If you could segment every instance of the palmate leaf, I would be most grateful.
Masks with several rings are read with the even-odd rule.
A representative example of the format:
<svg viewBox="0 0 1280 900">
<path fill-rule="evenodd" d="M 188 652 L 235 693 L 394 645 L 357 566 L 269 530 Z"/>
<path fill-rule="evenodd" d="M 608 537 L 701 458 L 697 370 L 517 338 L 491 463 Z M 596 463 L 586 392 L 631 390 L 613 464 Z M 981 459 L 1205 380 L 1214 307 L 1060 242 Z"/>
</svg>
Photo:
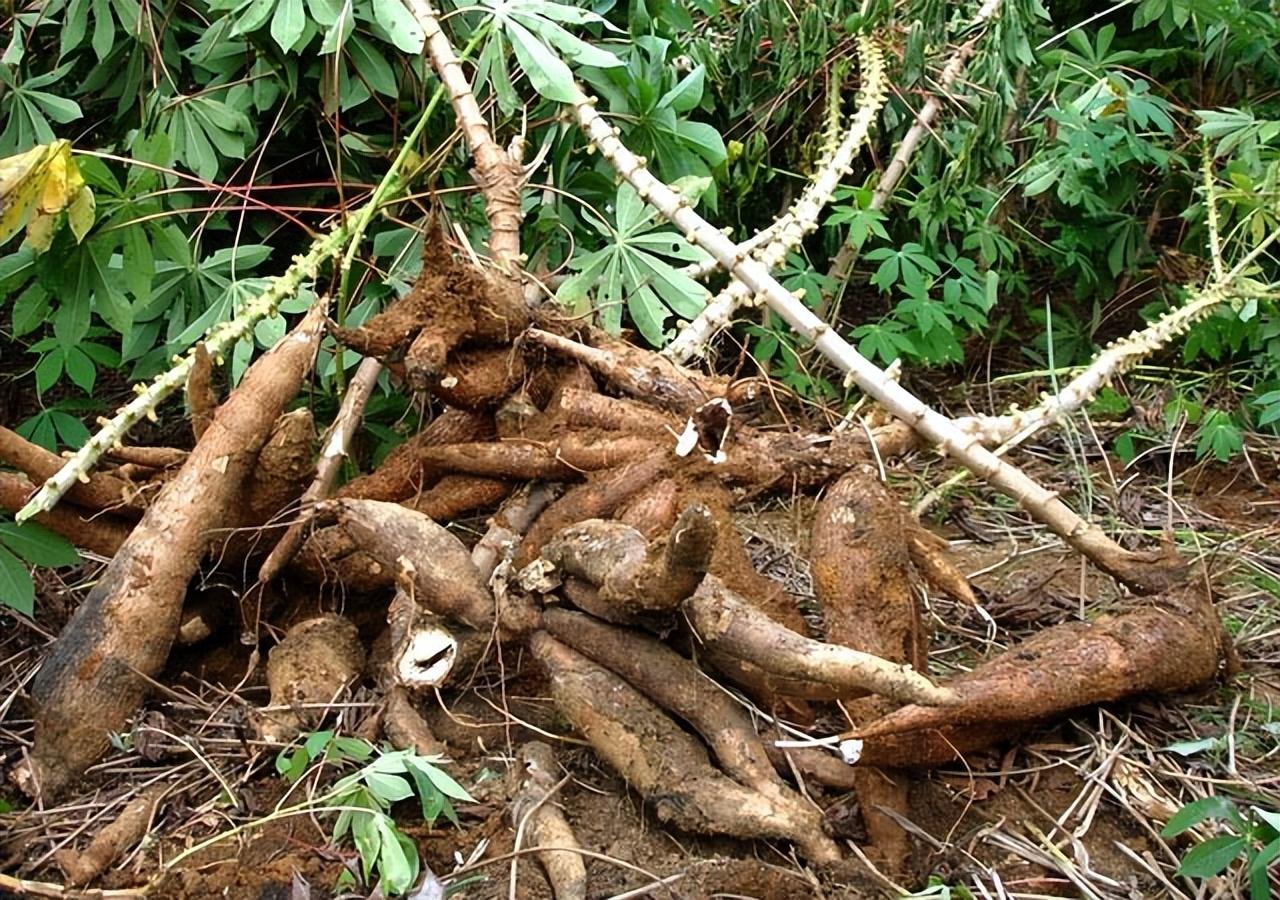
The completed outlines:
<svg viewBox="0 0 1280 900">
<path fill-rule="evenodd" d="M 168 136 L 174 157 L 203 179 L 212 180 L 217 176 L 223 158 L 241 159 L 245 158 L 247 138 L 255 132 L 253 126 L 246 114 L 211 96 L 181 96 L 169 101 L 159 113 L 159 129 Z"/>
<path fill-rule="evenodd" d="M 676 269 L 667 259 L 684 262 L 701 261 L 702 253 L 689 245 L 683 236 L 660 223 L 628 183 L 617 189 L 612 226 L 587 215 L 593 226 L 612 241 L 601 249 L 579 255 L 569 264 L 577 272 L 563 283 L 556 294 L 563 303 L 580 306 L 592 295 L 601 326 L 614 334 L 621 330 L 623 306 L 642 336 L 655 347 L 667 342 L 666 322 L 672 313 L 690 320 L 701 311 L 709 294 L 704 287 Z M 705 190 L 705 179 L 694 179 L 684 184 L 686 196 Z"/>
<path fill-rule="evenodd" d="M 623 66 L 622 61 L 611 52 L 588 43 L 562 27 L 561 22 L 579 25 L 596 24 L 612 29 L 608 22 L 596 13 L 576 7 L 542 0 L 484 0 L 498 29 L 480 55 L 480 73 L 489 77 L 504 108 L 511 104 L 510 77 L 502 44 L 508 43 L 535 91 L 544 97 L 560 102 L 570 102 L 575 94 L 573 74 L 565 59 L 580 65 L 605 69 Z"/>
</svg>

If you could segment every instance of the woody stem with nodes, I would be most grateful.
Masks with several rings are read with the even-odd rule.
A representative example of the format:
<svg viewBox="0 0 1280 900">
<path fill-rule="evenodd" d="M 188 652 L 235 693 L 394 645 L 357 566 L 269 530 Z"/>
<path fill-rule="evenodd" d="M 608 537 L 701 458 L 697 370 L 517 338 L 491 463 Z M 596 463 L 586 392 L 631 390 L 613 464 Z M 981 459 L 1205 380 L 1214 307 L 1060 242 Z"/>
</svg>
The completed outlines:
<svg viewBox="0 0 1280 900">
<path fill-rule="evenodd" d="M 771 270 L 776 269 L 807 235 L 816 229 L 821 212 L 830 201 L 843 176 L 850 173 L 854 156 L 866 140 L 869 131 L 886 98 L 886 86 L 882 52 L 867 35 L 858 35 L 857 50 L 862 84 L 856 111 L 843 137 L 828 156 L 795 204 L 766 231 L 774 236 L 752 254 Z M 729 323 L 735 311 L 752 297 L 751 290 L 741 281 L 733 278 L 727 287 L 711 300 L 697 317 L 685 326 L 663 352 L 680 364 L 703 354 L 711 337 Z"/>
<path fill-rule="evenodd" d="M 1057 496 L 987 450 L 976 437 L 959 429 L 951 419 L 933 410 L 871 363 L 775 279 L 764 263 L 740 251 L 736 244 L 694 211 L 687 200 L 648 172 L 643 161 L 622 144 L 618 131 L 595 110 L 595 101 L 578 88 L 571 105 L 578 124 L 616 172 L 636 190 L 638 195 L 684 232 L 688 241 L 714 257 L 799 334 L 809 340 L 858 387 L 932 443 L 1006 495 L 1108 573 L 1141 592 L 1156 592 L 1181 575 L 1182 566 L 1156 555 L 1130 552 L 1119 546 L 1096 525 L 1085 521 Z"/>
</svg>

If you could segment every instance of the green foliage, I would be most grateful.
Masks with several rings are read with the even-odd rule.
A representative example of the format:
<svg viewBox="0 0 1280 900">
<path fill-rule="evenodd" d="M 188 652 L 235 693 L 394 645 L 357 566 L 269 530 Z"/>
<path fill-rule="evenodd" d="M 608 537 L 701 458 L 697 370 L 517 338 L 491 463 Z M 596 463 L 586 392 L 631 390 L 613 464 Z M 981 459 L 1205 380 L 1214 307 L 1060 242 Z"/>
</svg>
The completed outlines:
<svg viewBox="0 0 1280 900">
<path fill-rule="evenodd" d="M 35 590 L 29 566 L 57 567 L 74 565 L 79 562 L 79 555 L 66 539 L 32 522 L 17 524 L 11 521 L 0 521 L 0 607 L 7 607 L 27 616 L 33 614 Z"/>
<path fill-rule="evenodd" d="M 350 838 L 358 853 L 364 882 L 378 885 L 385 895 L 405 894 L 418 879 L 421 864 L 415 843 L 399 829 L 390 813 L 394 804 L 417 796 L 424 821 L 431 826 L 442 815 L 456 825 L 458 821 L 450 801 L 474 802 L 466 790 L 436 764 L 438 757 L 423 757 L 410 750 L 377 750 L 365 740 L 335 735 L 331 730 L 307 734 L 301 746 L 281 751 L 276 760 L 277 771 L 291 783 L 299 781 L 312 767 L 357 765 L 355 770 L 337 780 L 311 807 L 318 813 L 337 813 L 332 836 L 335 843 Z"/>
<path fill-rule="evenodd" d="M 560 300 L 581 311 L 595 307 L 605 328 L 616 334 L 621 328 L 624 307 L 645 339 L 655 346 L 665 345 L 668 334 L 665 324 L 671 312 L 687 320 L 699 314 L 707 299 L 707 289 L 672 266 L 671 260 L 682 263 L 700 262 L 706 256 L 663 222 L 656 212 L 642 202 L 631 185 L 624 183 L 618 188 L 611 223 L 586 212 L 583 217 L 610 243 L 598 250 L 580 254 L 568 263 L 576 273 L 562 284 L 557 293 Z M 684 180 L 684 193 L 694 199 L 709 185 L 709 179 L 689 178 Z"/>
<path fill-rule="evenodd" d="M 1160 834 L 1166 838 L 1179 836 L 1206 822 L 1219 822 L 1225 833 L 1204 839 L 1184 855 L 1177 871 L 1178 875 L 1201 879 L 1208 879 L 1222 874 L 1238 861 L 1248 882 L 1250 900 L 1268 900 L 1272 896 L 1268 876 L 1269 867 L 1280 855 L 1280 813 L 1251 806 L 1244 810 L 1230 798 L 1214 795 L 1187 804 L 1172 817 Z"/>
</svg>

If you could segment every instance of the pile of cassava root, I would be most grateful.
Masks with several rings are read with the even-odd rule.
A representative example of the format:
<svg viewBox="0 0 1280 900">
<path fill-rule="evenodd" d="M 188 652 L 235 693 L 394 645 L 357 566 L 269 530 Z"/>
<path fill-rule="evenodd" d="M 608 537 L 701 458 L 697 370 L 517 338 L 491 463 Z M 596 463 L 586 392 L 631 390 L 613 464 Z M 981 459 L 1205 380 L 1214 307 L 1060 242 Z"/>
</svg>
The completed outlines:
<svg viewBox="0 0 1280 900">
<path fill-rule="evenodd" d="M 496 644 L 522 644 L 543 669 L 555 704 L 577 733 L 645 799 L 659 820 L 684 831 L 789 841 L 815 867 L 839 862 L 847 852 L 793 778 L 858 796 L 871 858 L 894 872 L 905 865 L 909 839 L 892 814 L 906 811 L 905 771 L 947 762 L 1065 711 L 1142 692 L 1186 690 L 1211 682 L 1227 652 L 1203 575 L 1196 571 L 1110 617 L 1058 625 L 946 684 L 930 679 L 916 578 L 965 603 L 974 597 L 940 541 L 912 519 L 879 481 L 874 461 L 898 457 L 915 444 L 911 427 L 891 420 L 826 435 L 763 426 L 768 384 L 697 374 L 600 332 L 530 313 L 505 285 L 451 259 L 440 236 L 428 236 L 424 273 L 412 291 L 360 328 L 338 328 L 320 303 L 219 402 L 210 389 L 213 359 L 195 368 L 188 385 L 195 449 L 121 448 L 41 521 L 112 561 L 53 646 L 30 689 L 36 724 L 34 748 L 10 776 L 33 798 L 65 796 L 137 712 L 175 643 L 273 633 L 271 597 L 324 584 L 386 608 L 387 632 L 366 648 L 351 621 L 316 608 L 270 648 L 266 669 L 272 704 L 253 717 L 259 739 L 284 743 L 318 724 L 324 708 L 357 682 L 377 683 L 383 699 L 377 722 L 392 745 L 439 753 L 419 706 L 490 658 Z M 809 561 L 826 631 L 815 635 L 782 585 L 756 572 L 732 519 L 735 505 L 776 492 L 818 494 Z M 399 389 L 429 395 L 435 416 L 373 471 L 329 489 L 362 405 L 383 365 Z M 534 843 L 563 849 L 541 855 L 559 897 L 585 896 L 585 870 L 561 811 L 543 799 L 560 776 L 546 745 L 521 748 L 527 774 L 511 806 Z M 367 356 L 319 450 L 311 414 L 292 406 L 326 334 Z M 0 475 L 0 503 L 15 509 L 61 461 L 0 428 L 0 459 L 18 473 Z M 778 732 L 758 733 L 745 701 L 796 721 L 843 716 L 845 733 L 827 748 L 779 746 Z M 188 595 L 193 576 L 215 568 L 247 579 L 238 611 Z M 471 548 L 446 526 L 455 518 L 495 509 L 486 534 Z"/>
</svg>

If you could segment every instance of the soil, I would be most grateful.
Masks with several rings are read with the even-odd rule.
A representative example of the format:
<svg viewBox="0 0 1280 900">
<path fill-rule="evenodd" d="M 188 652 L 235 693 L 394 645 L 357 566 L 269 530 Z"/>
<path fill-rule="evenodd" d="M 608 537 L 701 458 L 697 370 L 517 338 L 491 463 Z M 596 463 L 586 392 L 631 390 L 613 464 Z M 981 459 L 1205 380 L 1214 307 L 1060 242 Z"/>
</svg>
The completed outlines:
<svg viewBox="0 0 1280 900">
<path fill-rule="evenodd" d="M 513 749 L 530 738 L 552 736 L 568 779 L 555 796 L 585 850 L 591 897 L 730 898 L 893 897 L 925 886 L 929 878 L 1009 897 L 1166 897 L 1177 851 L 1157 837 L 1164 816 L 1192 798 L 1185 785 L 1207 776 L 1226 778 L 1211 758 L 1180 758 L 1158 750 L 1175 740 L 1224 734 L 1226 710 L 1242 697 L 1244 717 L 1260 697 L 1279 697 L 1258 672 L 1205 696 L 1141 701 L 1089 711 L 1023 734 L 961 766 L 911 776 L 906 828 L 912 839 L 911 872 L 888 881 L 853 855 L 835 871 L 815 871 L 783 843 L 707 838 L 665 828 L 638 797 L 574 737 L 547 698 L 547 684 L 537 665 L 508 647 L 462 691 L 448 694 L 448 712 L 426 703 L 431 729 L 450 747 L 448 769 L 477 799 L 457 807 L 459 827 L 442 820 L 427 828 L 412 800 L 395 807 L 397 822 L 421 851 L 423 863 L 462 898 L 551 898 L 541 867 L 529 853 L 518 854 L 515 891 L 510 888 L 515 831 L 507 817 Z M 141 732 L 90 772 L 62 807 L 27 811 L 10 791 L 14 812 L 0 818 L 0 871 L 54 885 L 62 880 L 50 854 L 61 845 L 83 846 L 113 810 L 157 776 L 175 784 L 146 842 L 107 873 L 96 886 L 123 890 L 145 884 L 176 854 L 204 839 L 259 820 L 284 798 L 285 786 L 274 770 L 275 749 L 255 745 L 246 732 L 245 709 L 265 701 L 265 654 L 255 663 L 231 622 L 216 641 L 177 650 L 139 721 L 164 727 Z M 1017 513 L 959 495 L 938 530 L 950 539 L 993 623 L 944 598 L 930 597 L 924 627 L 933 631 L 933 672 L 958 671 L 1051 623 L 1113 610 L 1122 601 L 1111 582 L 1082 567 L 1076 557 L 1031 532 Z M 149 896 L 163 898 L 319 898 L 339 896 L 338 878 L 359 860 L 349 843 L 337 849 L 327 840 L 333 818 L 303 815 L 250 828 L 185 860 L 154 883 Z M 1270 542 L 1257 552 L 1274 563 L 1275 463 L 1257 456 L 1260 478 L 1246 466 L 1198 466 L 1179 474 L 1175 528 L 1231 532 Z M 89 567 L 69 586 L 43 576 L 36 623 L 0 627 L 0 699 L 0 770 L 20 760 L 31 734 L 26 686 L 47 642 L 61 628 L 84 584 L 97 576 Z M 814 502 L 800 497 L 764 507 L 738 521 L 758 569 L 773 579 L 818 634 L 822 627 L 805 558 Z M 1223 617 L 1243 623 L 1240 641 L 1246 667 L 1280 659 L 1280 639 L 1259 606 L 1268 599 L 1237 568 L 1252 545 L 1242 539 L 1234 556 L 1214 558 Z M 1119 519 L 1144 527 L 1166 523 L 1165 471 L 1140 469 L 1115 505 Z M 1238 778 L 1262 786 L 1259 801 L 1276 809 L 1274 772 L 1268 781 L 1265 756 L 1276 747 L 1250 731 L 1254 756 L 1241 743 Z M 858 837 L 861 815 L 847 798 L 806 785 L 837 835 Z M 342 599 L 297 587 L 289 602 L 301 616 L 339 609 Z M 377 602 L 345 603 L 367 645 L 380 628 L 381 598 Z M 374 698 L 366 689 L 341 710 L 338 728 L 357 734 Z M 818 710 L 811 733 L 840 727 L 842 717 Z M 1134 770 L 1155 798 L 1134 788 Z"/>
</svg>

